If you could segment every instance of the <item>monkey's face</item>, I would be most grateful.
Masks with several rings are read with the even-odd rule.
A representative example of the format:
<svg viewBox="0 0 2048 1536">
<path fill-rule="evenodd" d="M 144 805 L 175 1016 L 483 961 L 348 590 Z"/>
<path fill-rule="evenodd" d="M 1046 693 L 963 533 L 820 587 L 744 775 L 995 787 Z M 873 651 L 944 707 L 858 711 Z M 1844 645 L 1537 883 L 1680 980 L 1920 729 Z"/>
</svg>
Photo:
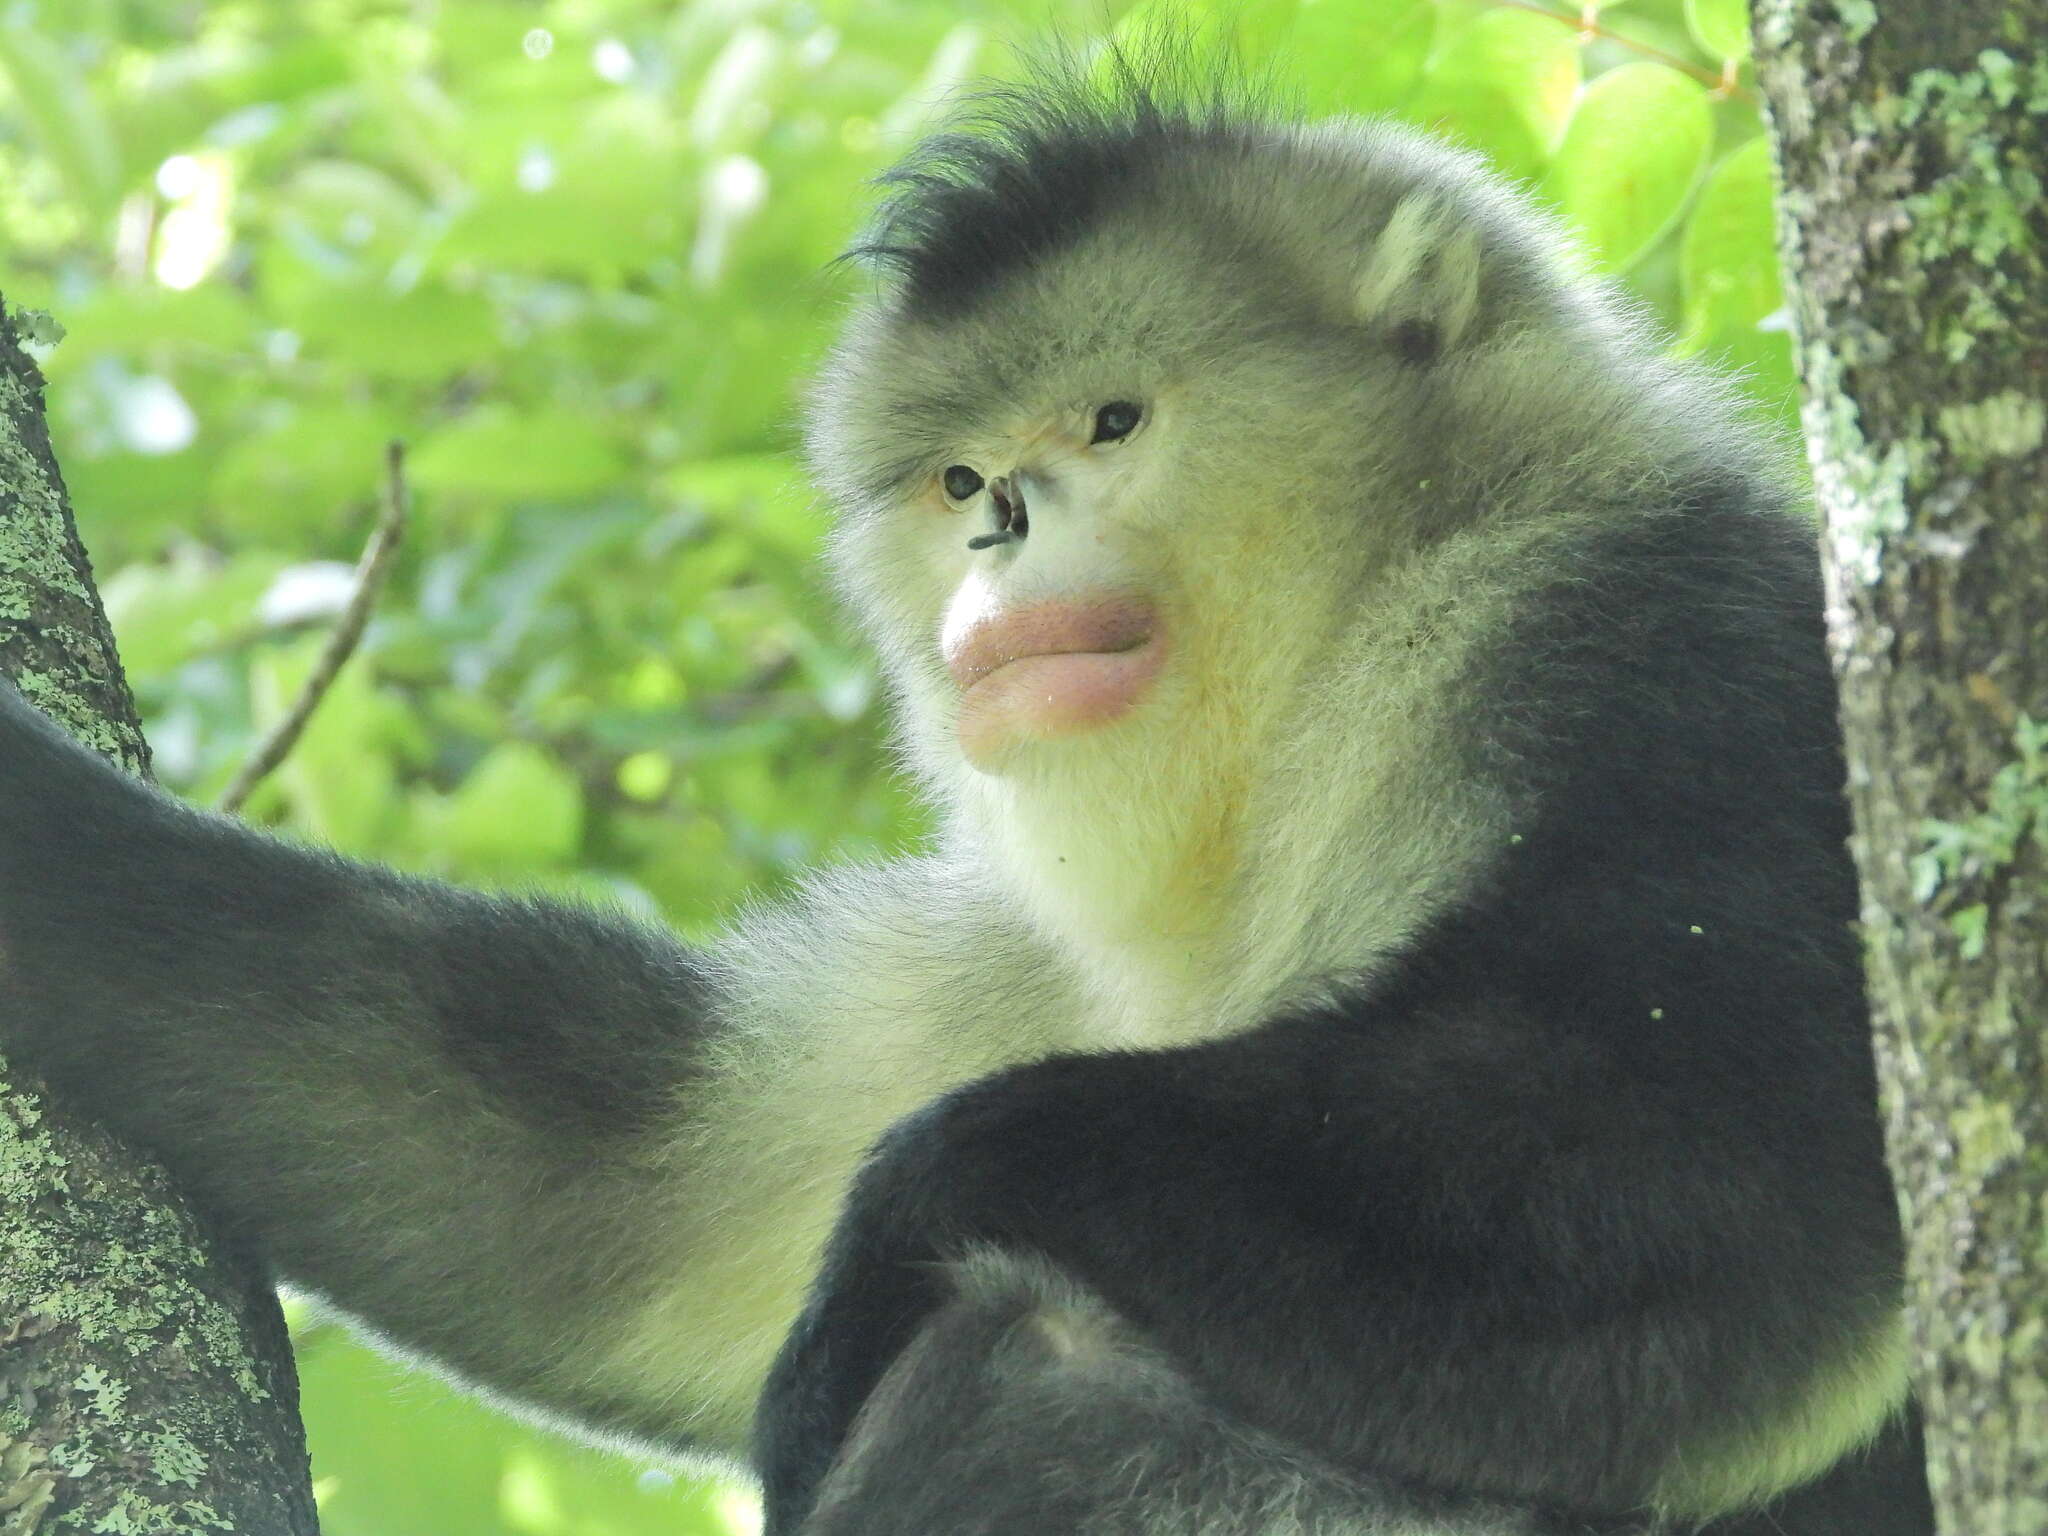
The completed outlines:
<svg viewBox="0 0 2048 1536">
<path fill-rule="evenodd" d="M 1240 865 L 1242 816 L 1273 742 L 1290 731 L 1401 511 L 1381 488 L 1386 454 L 1372 445 L 1394 395 L 1380 379 L 1384 361 L 1318 331 L 1300 308 L 1261 290 L 1257 266 L 1174 245 L 1171 235 L 1129 229 L 1083 242 L 966 315 L 929 321 L 879 307 L 857 318 L 820 395 L 811 444 L 816 473 L 841 507 L 832 553 L 842 586 L 881 652 L 897 697 L 907 759 L 944 805 L 1070 922 L 1103 911 L 1155 931 L 1204 908 Z"/>
<path fill-rule="evenodd" d="M 913 757 L 943 783 L 969 775 L 1072 785 L 1079 774 L 1118 800 L 1155 788 L 1163 759 L 1209 755 L 1279 706 L 1358 560 L 1359 520 L 1375 514 L 1360 486 L 1374 455 L 1358 449 L 1369 386 L 1290 314 L 1256 311 L 1232 273 L 1205 272 L 1198 255 L 1124 230 L 1091 239 L 964 316 L 931 323 L 883 310 L 858 321 L 829 381 L 813 434 L 819 472 L 845 509 L 834 547 L 841 579 L 882 649 L 907 713 Z"/>
<path fill-rule="evenodd" d="M 1593 465 L 1632 407 L 1594 352 L 1627 341 L 1628 326 L 1598 302 L 1570 300 L 1562 250 L 1470 162 L 1384 125 L 1335 125 L 1168 154 L 1098 184 L 1079 230 L 1056 197 L 1025 197 L 1007 224 L 999 188 L 1030 167 L 981 167 L 983 193 L 950 196 L 945 173 L 908 175 L 930 202 L 894 284 L 857 312 L 823 376 L 810 423 L 811 468 L 840 511 L 832 549 L 839 582 L 881 654 L 898 702 L 905 753 L 971 852 L 990 855 L 1043 928 L 1102 955 L 1150 943 L 1185 959 L 1228 928 L 1233 886 L 1329 845 L 1333 824 L 1383 825 L 1396 804 L 1412 822 L 1431 813 L 1427 787 L 1443 780 L 1422 730 L 1459 666 L 1457 644 L 1517 569 L 1518 480 L 1536 463 Z M 1418 889 L 1429 869 L 1392 869 L 1382 848 L 1373 866 Z M 948 241 L 973 218 L 991 220 L 984 240 Z"/>
</svg>

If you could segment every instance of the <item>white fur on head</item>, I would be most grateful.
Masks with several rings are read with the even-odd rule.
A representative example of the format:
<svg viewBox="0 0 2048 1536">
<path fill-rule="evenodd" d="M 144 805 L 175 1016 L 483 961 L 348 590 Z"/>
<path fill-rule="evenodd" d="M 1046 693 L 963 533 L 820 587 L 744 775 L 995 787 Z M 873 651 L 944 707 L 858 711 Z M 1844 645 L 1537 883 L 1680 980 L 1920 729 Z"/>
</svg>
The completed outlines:
<svg viewBox="0 0 2048 1536">
<path fill-rule="evenodd" d="M 951 848 L 987 866 L 1024 921 L 1082 965 L 1113 1037 L 1155 1041 L 1241 1026 L 1301 976 L 1370 969 L 1495 854 L 1513 810 L 1449 759 L 1460 667 L 1512 617 L 1515 594 L 1556 574 L 1585 508 L 1634 500 L 1697 460 L 1701 418 L 1723 408 L 1713 385 L 1661 361 L 1622 306 L 1578 273 L 1548 222 L 1466 156 L 1384 123 L 1281 128 L 1237 121 L 1207 98 L 1179 112 L 1128 76 L 1106 98 L 1077 83 L 998 101 L 996 122 L 916 156 L 878 244 L 891 277 L 853 319 L 816 395 L 810 454 L 841 514 L 832 549 L 841 585 L 882 653 L 900 712 L 905 757 L 945 810 Z M 1108 591 L 1140 594 L 1163 613 L 1169 656 L 1156 688 L 1130 716 L 1080 736 L 1023 745 L 992 773 L 968 765 L 952 736 L 958 696 L 938 653 L 948 611 L 1084 599 Z M 1039 472 L 1047 489 L 1026 541 L 979 552 L 936 481 L 952 463 Z M 1141 400 L 1151 419 L 1142 437 L 1100 460 L 1074 434 L 1099 404 Z"/>
</svg>

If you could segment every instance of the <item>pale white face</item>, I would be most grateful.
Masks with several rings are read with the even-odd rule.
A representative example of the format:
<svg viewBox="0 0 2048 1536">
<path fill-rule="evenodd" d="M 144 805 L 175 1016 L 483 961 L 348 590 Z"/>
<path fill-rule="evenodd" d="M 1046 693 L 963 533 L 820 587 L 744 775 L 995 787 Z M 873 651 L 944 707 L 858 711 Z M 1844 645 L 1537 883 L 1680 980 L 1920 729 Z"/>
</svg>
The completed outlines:
<svg viewBox="0 0 2048 1536">
<path fill-rule="evenodd" d="M 962 756 L 981 773 L 1000 774 L 1024 746 L 1100 730 L 1140 708 L 1159 675 L 1170 644 L 1153 574 L 1123 548 L 1140 516 L 1147 471 L 1158 478 L 1156 422 L 1161 402 L 1121 398 L 1021 418 L 962 447 L 962 458 L 942 469 L 926 498 L 970 556 L 942 616 L 938 648 L 959 695 L 954 731 Z"/>
<path fill-rule="evenodd" d="M 858 355 L 864 376 L 842 384 L 844 458 L 886 466 L 874 484 L 851 483 L 834 549 L 837 567 L 899 690 L 913 763 L 951 801 L 981 778 L 1002 778 L 1021 790 L 1040 775 L 1085 772 L 1084 761 L 1117 759 L 1128 775 L 1141 739 L 1169 752 L 1184 729 L 1211 736 L 1238 722 L 1214 717 L 1236 683 L 1262 674 L 1270 620 L 1302 611 L 1304 579 L 1335 583 L 1356 530 L 1338 528 L 1358 458 L 1329 418 L 1354 407 L 1357 385 L 1259 332 L 1225 288 L 1194 298 L 1116 251 L 1109 239 L 1072 253 L 990 312 L 927 328 L 884 317 Z M 1143 791 L 1129 778 L 1096 791 L 1120 799 Z"/>
<path fill-rule="evenodd" d="M 915 752 L 945 780 L 998 778 L 1020 788 L 1046 773 L 1072 775 L 1091 759 L 1128 758 L 1142 740 L 1165 748 L 1223 701 L 1232 674 L 1248 678 L 1265 670 L 1254 656 L 1233 656 L 1239 641 L 1258 642 L 1280 584 L 1275 567 L 1310 543 L 1316 508 L 1269 473 L 1256 484 L 1211 462 L 1264 427 L 1194 381 L 1151 370 L 1151 378 L 1047 392 L 1053 402 L 1030 401 L 956 432 L 882 515 L 842 533 L 841 554 L 866 579 L 884 578 L 889 608 L 883 639 L 893 644 Z"/>
<path fill-rule="evenodd" d="M 1166 934 L 1215 912 L 1240 863 L 1239 830 L 1256 760 L 1292 705 L 1359 561 L 1351 495 L 1358 457 L 1318 423 L 1353 404 L 1350 389 L 1279 345 L 1244 345 L 1245 326 L 1219 311 L 1147 315 L 1101 300 L 1102 325 L 1073 324 L 1075 304 L 1102 285 L 1083 260 L 1044 304 L 1071 317 L 1061 333 L 1034 324 L 1026 303 L 991 321 L 909 338 L 888 371 L 904 400 L 860 417 L 891 445 L 908 444 L 909 469 L 841 523 L 834 547 L 839 567 L 897 687 L 906 755 L 949 814 L 1009 875 L 1042 924 L 1102 935 Z M 987 362 L 987 395 L 959 391 Z"/>
<path fill-rule="evenodd" d="M 1485 327 L 1477 238 L 1409 180 L 1414 144 L 1328 134 L 1301 139 L 1298 185 L 1286 191 L 1236 162 L 1190 168 L 956 314 L 921 315 L 887 292 L 857 311 L 820 387 L 810 429 L 813 471 L 840 511 L 831 553 L 842 588 L 880 652 L 897 700 L 904 753 L 964 847 L 992 866 L 1035 926 L 1113 967 L 1146 948 L 1153 976 L 1215 949 L 1246 884 L 1321 867 L 1361 817 L 1360 796 L 1390 807 L 1433 781 L 1431 769 L 1388 757 L 1417 736 L 1395 732 L 1438 685 L 1440 611 L 1474 594 L 1382 575 L 1413 563 L 1471 512 L 1502 459 L 1471 448 L 1475 430 L 1552 396 L 1500 386 L 1501 369 L 1473 340 Z M 1412 893 L 1436 877 L 1375 848 L 1374 876 Z M 1365 165 L 1384 149 L 1396 163 L 1381 181 Z M 1440 865 L 1444 839 L 1408 838 Z M 1349 916 L 1324 925 L 1361 948 Z"/>
</svg>

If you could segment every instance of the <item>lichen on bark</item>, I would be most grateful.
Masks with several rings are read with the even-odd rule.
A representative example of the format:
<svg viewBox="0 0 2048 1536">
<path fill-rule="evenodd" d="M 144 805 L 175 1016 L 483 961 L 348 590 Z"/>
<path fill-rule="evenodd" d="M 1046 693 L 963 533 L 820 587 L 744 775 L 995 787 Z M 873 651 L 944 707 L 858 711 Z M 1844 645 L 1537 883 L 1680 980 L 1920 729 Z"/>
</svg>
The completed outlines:
<svg viewBox="0 0 2048 1536">
<path fill-rule="evenodd" d="M 1949 1536 L 2044 1536 L 2048 1524 L 2048 1048 L 2048 836 L 2042 833 L 2048 682 L 2048 80 L 2042 0 L 1826 0 L 1757 0 L 1756 55 L 1781 177 L 1780 233 L 1816 488 L 1826 522 L 1829 634 L 1841 690 L 1887 1137 L 1908 1237 L 1911 1332 L 1938 1517 Z"/>
<path fill-rule="evenodd" d="M 34 1086 L 0 1060 L 0 1065 L 0 1533 L 19 1536 L 81 1531 L 122 1535 L 239 1531 L 260 1536 L 314 1536 L 316 1525 L 289 1352 L 275 1298 L 249 1260 L 224 1247 L 179 1200 L 162 1175 L 92 1127 L 66 1123 Z M 0 669 L 51 716 L 131 771 L 147 774 L 149 759 L 43 423 L 40 374 L 18 343 L 14 318 L 0 304 Z"/>
</svg>

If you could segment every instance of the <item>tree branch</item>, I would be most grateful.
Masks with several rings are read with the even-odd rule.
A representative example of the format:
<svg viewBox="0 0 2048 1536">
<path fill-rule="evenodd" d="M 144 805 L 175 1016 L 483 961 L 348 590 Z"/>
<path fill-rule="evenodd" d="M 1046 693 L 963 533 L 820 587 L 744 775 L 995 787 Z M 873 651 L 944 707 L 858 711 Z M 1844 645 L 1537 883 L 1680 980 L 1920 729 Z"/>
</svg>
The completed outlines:
<svg viewBox="0 0 2048 1536">
<path fill-rule="evenodd" d="M 275 1298 L 254 1265 L 222 1248 L 155 1171 L 91 1126 L 68 1123 L 19 1072 L 0 1063 L 0 1384 L 0 1530 L 219 1531 L 317 1536 L 291 1353 Z M 17 319 L 0 304 L 0 670 L 41 708 L 129 770 L 146 776 L 148 756 L 46 432 L 40 374 L 17 340 Z"/>
<path fill-rule="evenodd" d="M 284 761 L 342 668 L 357 647 L 403 537 L 409 511 L 409 497 L 404 475 L 404 448 L 396 440 L 387 446 L 385 496 L 382 514 L 357 565 L 355 589 L 293 705 L 246 760 L 216 804 L 223 813 L 237 814 L 255 787 Z"/>
</svg>

